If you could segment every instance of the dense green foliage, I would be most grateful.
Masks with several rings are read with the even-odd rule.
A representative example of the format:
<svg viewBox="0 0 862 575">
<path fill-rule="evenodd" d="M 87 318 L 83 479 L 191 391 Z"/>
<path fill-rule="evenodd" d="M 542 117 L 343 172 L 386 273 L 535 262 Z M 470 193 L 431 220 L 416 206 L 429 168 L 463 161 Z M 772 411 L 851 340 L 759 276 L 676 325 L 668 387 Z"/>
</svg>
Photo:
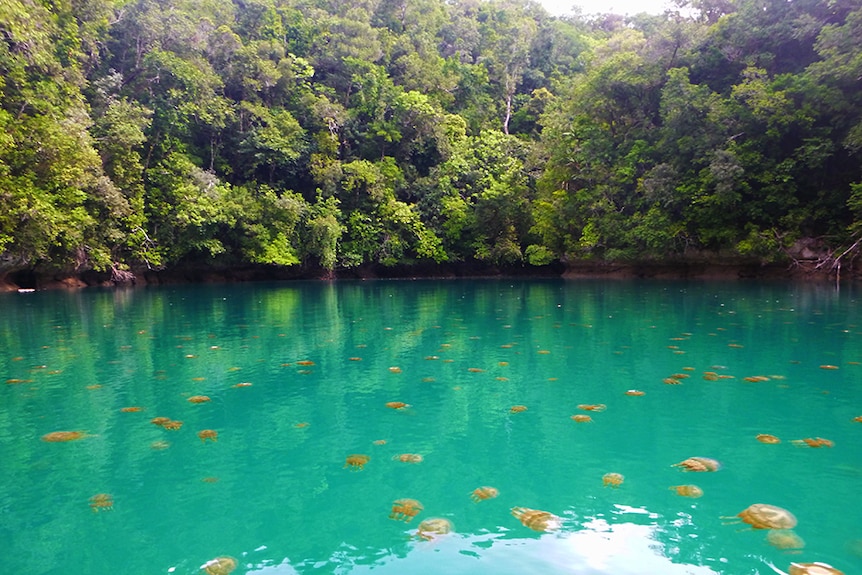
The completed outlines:
<svg viewBox="0 0 862 575">
<path fill-rule="evenodd" d="M 560 259 L 665 260 L 707 253 L 779 261 L 800 238 L 816 238 L 834 261 L 857 256 L 862 231 L 862 7 L 854 0 L 695 0 L 661 16 L 553 18 L 531 0 L 1 0 L 0 5 L 0 272 L 43 267 L 76 271 L 157 268 L 193 261 L 324 268 L 470 261 L 541 264 Z"/>
</svg>

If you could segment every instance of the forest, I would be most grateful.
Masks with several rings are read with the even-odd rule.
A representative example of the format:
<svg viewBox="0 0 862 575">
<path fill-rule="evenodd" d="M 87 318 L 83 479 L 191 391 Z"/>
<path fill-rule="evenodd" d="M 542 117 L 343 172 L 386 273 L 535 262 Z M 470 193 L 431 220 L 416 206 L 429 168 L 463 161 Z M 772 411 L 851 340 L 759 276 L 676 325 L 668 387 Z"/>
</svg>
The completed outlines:
<svg viewBox="0 0 862 575">
<path fill-rule="evenodd" d="M 807 267 L 831 274 L 852 269 L 862 250 L 862 4 L 857 0 L 683 0 L 662 15 L 550 15 L 533 0 L 1 0 L 0 5 L 0 280 L 36 273 L 97 274 L 121 284 L 143 273 L 202 265 L 226 269 L 251 265 L 328 278 L 349 270 L 472 265 L 529 269 L 573 263 L 739 261 Z"/>
</svg>

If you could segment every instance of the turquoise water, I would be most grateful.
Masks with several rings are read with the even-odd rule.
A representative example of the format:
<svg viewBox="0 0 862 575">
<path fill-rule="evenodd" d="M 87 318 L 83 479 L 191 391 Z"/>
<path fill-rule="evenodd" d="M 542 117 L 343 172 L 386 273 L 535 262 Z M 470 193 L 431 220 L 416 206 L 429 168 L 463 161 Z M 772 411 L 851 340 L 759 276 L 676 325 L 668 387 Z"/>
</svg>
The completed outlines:
<svg viewBox="0 0 862 575">
<path fill-rule="evenodd" d="M 597 281 L 445 281 L 310 282 L 0 294 L 0 378 L 11 382 L 0 387 L 0 545 L 6 574 L 197 574 L 202 563 L 221 555 L 238 559 L 237 573 L 526 574 L 771 574 L 795 561 L 824 561 L 850 574 L 862 572 L 862 423 L 853 421 L 862 411 L 862 319 L 857 291 L 821 285 Z M 794 512 L 805 548 L 796 553 L 771 546 L 764 532 L 724 521 L 755 502 L 777 505 Z M 516 506 L 545 510 L 561 518 L 561 529 L 543 534 L 526 528 L 509 511 Z M 451 520 L 454 532 L 430 542 L 415 537 L 419 521 L 433 517 Z M 688 473 L 671 465 L 694 455 L 718 459 L 723 467 L 715 473 Z M 416 498 L 425 509 L 409 523 L 388 518 L 394 500 Z M 587 424 L 574 422 L 579 404 L 606 404 Z M 39 438 L 53 431 L 84 431 L 77 441 L 47 443 Z M 479 486 L 496 486 L 500 496 L 474 504 L 469 494 Z M 705 493 L 698 499 L 680 497 L 668 487 L 696 483 Z M 792 444 L 791 439 L 827 437 L 835 447 L 812 448 Z M 92 510 L 88 501 L 97 493 L 111 494 L 113 509 Z M 184 422 L 173 432 L 149 423 L 157 415 Z M 344 467 L 351 453 L 370 456 L 362 471 Z M 626 479 L 617 489 L 602 485 L 605 472 L 620 472 Z M 421 454 L 423 461 L 412 465 L 392 458 L 404 453 Z M 754 439 L 760 433 L 775 434 L 782 443 L 769 446 Z M 218 431 L 216 443 L 197 438 L 203 428 Z M 673 374 L 691 375 L 676 386 L 662 382 Z M 205 394 L 211 401 L 194 405 L 187 399 Z M 394 400 L 411 405 L 400 410 L 385 407 Z M 725 378 L 704 380 L 705 371 Z M 635 387 L 646 395 L 624 395 Z"/>
</svg>

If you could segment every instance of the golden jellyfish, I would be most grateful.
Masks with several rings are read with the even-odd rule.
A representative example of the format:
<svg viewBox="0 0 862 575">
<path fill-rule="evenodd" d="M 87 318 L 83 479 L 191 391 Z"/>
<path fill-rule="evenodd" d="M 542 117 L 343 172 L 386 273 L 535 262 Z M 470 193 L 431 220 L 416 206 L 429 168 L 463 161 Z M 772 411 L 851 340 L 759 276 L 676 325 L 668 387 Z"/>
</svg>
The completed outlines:
<svg viewBox="0 0 862 575">
<path fill-rule="evenodd" d="M 379 440 L 374 440 L 373 443 L 375 445 L 384 445 L 388 442 L 384 439 L 377 439 Z"/>
<path fill-rule="evenodd" d="M 153 424 L 159 426 L 163 426 L 167 423 L 171 421 L 169 418 L 165 417 L 156 417 L 151 420 L 152 425 Z"/>
<path fill-rule="evenodd" d="M 182 427 L 183 423 L 182 421 L 173 420 L 169 420 L 169 421 L 163 424 L 162 427 L 167 430 L 178 430 Z"/>
<path fill-rule="evenodd" d="M 387 369 L 392 373 L 397 373 L 395 374 L 402 373 L 402 369 L 400 367 L 396 366 L 392 366 Z"/>
<path fill-rule="evenodd" d="M 56 431 L 44 435 L 41 437 L 42 441 L 49 442 L 65 442 L 78 440 L 85 437 L 85 433 L 80 431 Z"/>
<path fill-rule="evenodd" d="M 785 550 L 795 550 L 804 548 L 806 543 L 793 531 L 789 529 L 773 529 L 768 531 L 766 539 L 769 544 L 778 549 Z"/>
<path fill-rule="evenodd" d="M 212 484 L 219 482 L 220 478 L 213 476 L 209 476 L 201 479 L 202 482 Z"/>
<path fill-rule="evenodd" d="M 780 439 L 774 435 L 768 434 L 757 434 L 756 439 L 762 443 L 771 444 L 776 444 L 780 443 Z"/>
<path fill-rule="evenodd" d="M 837 370 L 840 368 L 839 367 L 835 365 L 831 365 L 825 364 L 823 365 L 819 365 L 820 369 L 829 370 Z"/>
<path fill-rule="evenodd" d="M 299 422 L 295 424 L 294 427 L 299 428 L 305 428 L 309 426 L 310 424 L 307 422 Z"/>
<path fill-rule="evenodd" d="M 702 489 L 695 485 L 679 485 L 675 486 L 671 486 L 670 489 L 674 491 L 679 495 L 685 497 L 693 498 L 697 498 L 702 497 L 703 493 Z"/>
<path fill-rule="evenodd" d="M 603 486 L 610 486 L 615 488 L 622 484 L 624 480 L 624 476 L 618 473 L 612 472 L 613 473 L 608 473 L 603 476 Z"/>
<path fill-rule="evenodd" d="M 311 366 L 315 365 L 315 362 L 310 360 L 301 360 L 296 362 L 297 365 L 302 366 Z"/>
<path fill-rule="evenodd" d="M 200 569 L 204 571 L 209 575 L 227 575 L 236 569 L 237 565 L 237 560 L 231 557 L 223 556 L 211 560 L 201 565 Z"/>
<path fill-rule="evenodd" d="M 428 541 L 433 540 L 452 531 L 452 525 L 450 521 L 444 518 L 430 518 L 422 521 L 419 525 L 417 531 L 417 535 L 421 538 Z"/>
<path fill-rule="evenodd" d="M 398 410 L 410 407 L 410 405 L 403 402 L 397 401 L 392 401 L 385 404 L 387 408 Z"/>
<path fill-rule="evenodd" d="M 625 395 L 630 396 L 641 396 L 645 395 L 645 392 L 640 390 L 634 389 L 630 389 L 625 392 Z"/>
<path fill-rule="evenodd" d="M 539 532 L 552 531 L 560 528 L 562 523 L 562 519 L 550 512 L 522 507 L 515 507 L 511 509 L 512 515 L 518 519 L 522 524 L 529 528 Z"/>
<path fill-rule="evenodd" d="M 102 493 L 91 496 L 89 500 L 89 505 L 94 512 L 105 511 L 113 510 L 113 498 L 110 494 Z"/>
<path fill-rule="evenodd" d="M 797 518 L 789 511 L 783 508 L 768 504 L 758 503 L 752 505 L 745 509 L 737 515 L 743 522 L 750 525 L 755 529 L 791 529 L 797 525 Z"/>
<path fill-rule="evenodd" d="M 798 446 L 803 446 L 803 445 L 814 448 L 827 447 L 833 447 L 835 443 L 830 440 L 823 438 L 816 437 L 818 438 L 806 438 L 799 440 L 791 440 L 791 443 Z"/>
<path fill-rule="evenodd" d="M 408 523 L 425 508 L 423 506 L 418 500 L 405 498 L 394 501 L 391 513 L 390 512 L 389 518 L 395 520 L 402 520 Z"/>
<path fill-rule="evenodd" d="M 529 408 L 523 405 L 515 405 L 510 408 L 510 412 L 513 413 L 520 413 L 525 411 Z"/>
<path fill-rule="evenodd" d="M 209 439 L 216 443 L 217 439 L 218 433 L 216 430 L 209 429 L 205 429 L 198 432 L 198 436 L 204 444 L 208 438 Z"/>
<path fill-rule="evenodd" d="M 139 412 L 143 410 L 143 408 L 138 406 L 132 406 L 128 407 L 124 407 L 120 409 L 120 412 L 124 413 L 128 413 Z"/>
<path fill-rule="evenodd" d="M 789 573 L 791 575 L 843 575 L 845 573 L 827 564 L 821 562 L 807 563 L 799 563 L 795 562 L 790 564 Z"/>
<path fill-rule="evenodd" d="M 253 385 L 251 382 L 242 382 L 238 383 L 233 386 L 234 388 L 238 388 L 249 387 Z"/>
<path fill-rule="evenodd" d="M 362 361 L 362 358 L 357 356 L 352 356 L 354 357 L 348 357 L 349 361 Z"/>
<path fill-rule="evenodd" d="M 188 398 L 188 401 L 192 403 L 197 403 L 195 404 L 203 403 L 211 401 L 211 398 L 207 396 L 203 395 L 196 395 Z"/>
<path fill-rule="evenodd" d="M 670 377 L 676 379 L 685 379 L 690 377 L 689 374 L 683 373 L 674 373 L 676 374 L 671 374 Z"/>
<path fill-rule="evenodd" d="M 471 367 L 466 370 L 471 373 L 481 373 L 485 371 L 481 368 Z"/>
<path fill-rule="evenodd" d="M 162 450 L 167 449 L 170 447 L 170 443 L 166 441 L 155 441 L 149 446 L 154 450 Z"/>
<path fill-rule="evenodd" d="M 344 467 L 348 467 L 352 470 L 362 470 L 364 466 L 370 459 L 369 455 L 359 454 L 354 454 L 348 456 Z"/>
<path fill-rule="evenodd" d="M 719 380 L 719 375 L 715 372 L 710 372 L 705 372 L 703 375 L 703 379 L 709 381 L 715 381 Z"/>
<path fill-rule="evenodd" d="M 477 488 L 472 492 L 470 496 L 473 501 L 477 503 L 484 500 L 495 498 L 499 495 L 498 489 L 493 487 L 487 486 L 484 486 Z"/>
<path fill-rule="evenodd" d="M 678 463 L 671 465 L 675 467 L 682 467 L 684 470 L 696 472 L 712 472 L 717 471 L 721 467 L 720 463 L 716 460 L 704 457 L 692 457 Z"/>
<path fill-rule="evenodd" d="M 571 418 L 572 419 L 576 422 L 581 423 L 592 422 L 592 418 L 588 415 L 582 414 L 575 414 L 577 415 L 572 415 Z"/>
<path fill-rule="evenodd" d="M 662 379 L 663 383 L 670 385 L 680 385 L 682 382 L 678 379 L 670 377 Z"/>
<path fill-rule="evenodd" d="M 861 415 L 853 418 L 853 421 L 862 423 L 862 415 Z"/>
<path fill-rule="evenodd" d="M 601 412 L 606 410 L 607 406 L 604 404 L 579 404 L 576 408 L 586 411 L 590 411 Z"/>
<path fill-rule="evenodd" d="M 423 457 L 419 454 L 407 453 L 397 455 L 393 456 L 393 459 L 403 462 L 410 463 L 418 463 L 423 461 Z"/>
</svg>

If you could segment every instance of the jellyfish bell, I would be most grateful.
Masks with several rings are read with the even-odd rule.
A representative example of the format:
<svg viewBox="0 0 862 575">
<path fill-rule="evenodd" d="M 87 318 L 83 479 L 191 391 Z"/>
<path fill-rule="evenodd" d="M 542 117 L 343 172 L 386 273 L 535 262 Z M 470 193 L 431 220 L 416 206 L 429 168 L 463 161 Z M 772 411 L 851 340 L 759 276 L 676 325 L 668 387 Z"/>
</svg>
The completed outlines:
<svg viewBox="0 0 862 575">
<path fill-rule="evenodd" d="M 845 573 L 825 563 L 819 562 L 807 563 L 795 562 L 790 565 L 789 571 L 790 575 L 843 575 Z"/>
<path fill-rule="evenodd" d="M 610 486 L 615 488 L 622 484 L 624 480 L 624 475 L 617 473 L 608 473 L 603 476 L 603 486 Z"/>
<path fill-rule="evenodd" d="M 422 511 L 424 507 L 420 502 L 414 499 L 405 498 L 394 501 L 389 518 L 395 520 L 402 520 L 409 523 L 412 519 Z"/>
<path fill-rule="evenodd" d="M 790 529 L 770 529 L 767 534 L 766 539 L 769 544 L 778 549 L 785 550 L 796 550 L 804 548 L 805 543 L 795 532 Z"/>
<path fill-rule="evenodd" d="M 577 415 L 572 415 L 571 418 L 572 419 L 576 422 L 580 423 L 591 422 L 592 418 L 588 415 L 582 414 L 575 414 Z"/>
<path fill-rule="evenodd" d="M 679 495 L 685 497 L 693 498 L 697 498 L 702 497 L 703 493 L 702 489 L 695 485 L 679 485 L 675 486 L 671 486 L 669 489 L 675 491 Z"/>
<path fill-rule="evenodd" d="M 640 390 L 634 389 L 630 389 L 625 392 L 625 395 L 632 396 L 641 396 L 645 395 L 645 392 Z"/>
<path fill-rule="evenodd" d="M 203 395 L 196 395 L 188 398 L 188 401 L 192 403 L 197 403 L 195 404 L 203 403 L 211 401 L 211 398 L 207 396 Z"/>
<path fill-rule="evenodd" d="M 576 408 L 586 411 L 593 411 L 598 412 L 605 411 L 607 406 L 604 404 L 579 404 Z"/>
<path fill-rule="evenodd" d="M 41 437 L 42 441 L 49 442 L 66 442 L 78 440 L 84 438 L 86 434 L 80 431 L 56 431 L 44 435 Z"/>
<path fill-rule="evenodd" d="M 151 420 L 152 425 L 153 424 L 159 426 L 163 426 L 167 423 L 171 421 L 169 418 L 165 417 L 156 417 Z"/>
<path fill-rule="evenodd" d="M 515 405 L 510 408 L 510 412 L 513 413 L 519 413 L 523 412 L 527 410 L 527 407 L 523 405 Z"/>
<path fill-rule="evenodd" d="M 769 444 L 776 444 L 780 443 L 780 439 L 774 435 L 768 434 L 757 434 L 756 439 L 762 443 Z"/>
<path fill-rule="evenodd" d="M 397 401 L 392 401 L 385 404 L 387 408 L 398 410 L 410 407 L 410 405 L 403 402 Z"/>
<path fill-rule="evenodd" d="M 562 522 L 561 518 L 549 512 L 540 510 L 521 507 L 515 507 L 511 509 L 512 515 L 518 519 L 523 525 L 535 531 L 544 532 L 553 531 L 558 529 L 562 526 Z"/>
<path fill-rule="evenodd" d="M 419 454 L 409 453 L 404 453 L 393 456 L 393 460 L 395 460 L 407 463 L 419 463 L 423 461 L 423 456 Z"/>
<path fill-rule="evenodd" d="M 200 569 L 204 571 L 209 575 L 227 575 L 236 569 L 237 565 L 237 560 L 231 557 L 225 556 L 217 557 L 207 562 L 200 566 Z"/>
<path fill-rule="evenodd" d="M 680 467 L 687 471 L 700 472 L 713 472 L 718 470 L 721 468 L 721 464 L 716 460 L 704 457 L 692 457 L 678 463 L 671 465 L 675 467 Z"/>
<path fill-rule="evenodd" d="M 428 541 L 436 539 L 451 532 L 453 528 L 451 523 L 448 519 L 442 518 L 430 518 L 422 521 L 419 525 L 417 531 L 417 535 L 421 538 Z"/>
<path fill-rule="evenodd" d="M 218 433 L 216 430 L 209 429 L 205 429 L 198 432 L 198 436 L 204 444 L 208 438 L 209 439 L 216 443 L 217 439 Z"/>
<path fill-rule="evenodd" d="M 352 454 L 347 457 L 344 467 L 348 467 L 352 470 L 362 470 L 365 464 L 370 460 L 369 456 L 362 454 Z"/>
<path fill-rule="evenodd" d="M 797 520 L 795 516 L 789 511 L 783 508 L 768 504 L 758 503 L 750 506 L 742 511 L 736 516 L 743 522 L 751 526 L 755 529 L 766 529 L 789 530 L 796 526 Z"/>
<path fill-rule="evenodd" d="M 98 512 L 101 510 L 107 510 L 105 511 L 113 510 L 113 498 L 110 494 L 102 493 L 91 496 L 89 500 L 89 505 L 94 512 Z"/>
<path fill-rule="evenodd" d="M 488 486 L 483 486 L 474 490 L 471 494 L 471 498 L 474 502 L 478 502 L 484 500 L 495 498 L 500 494 L 497 488 Z"/>
</svg>

